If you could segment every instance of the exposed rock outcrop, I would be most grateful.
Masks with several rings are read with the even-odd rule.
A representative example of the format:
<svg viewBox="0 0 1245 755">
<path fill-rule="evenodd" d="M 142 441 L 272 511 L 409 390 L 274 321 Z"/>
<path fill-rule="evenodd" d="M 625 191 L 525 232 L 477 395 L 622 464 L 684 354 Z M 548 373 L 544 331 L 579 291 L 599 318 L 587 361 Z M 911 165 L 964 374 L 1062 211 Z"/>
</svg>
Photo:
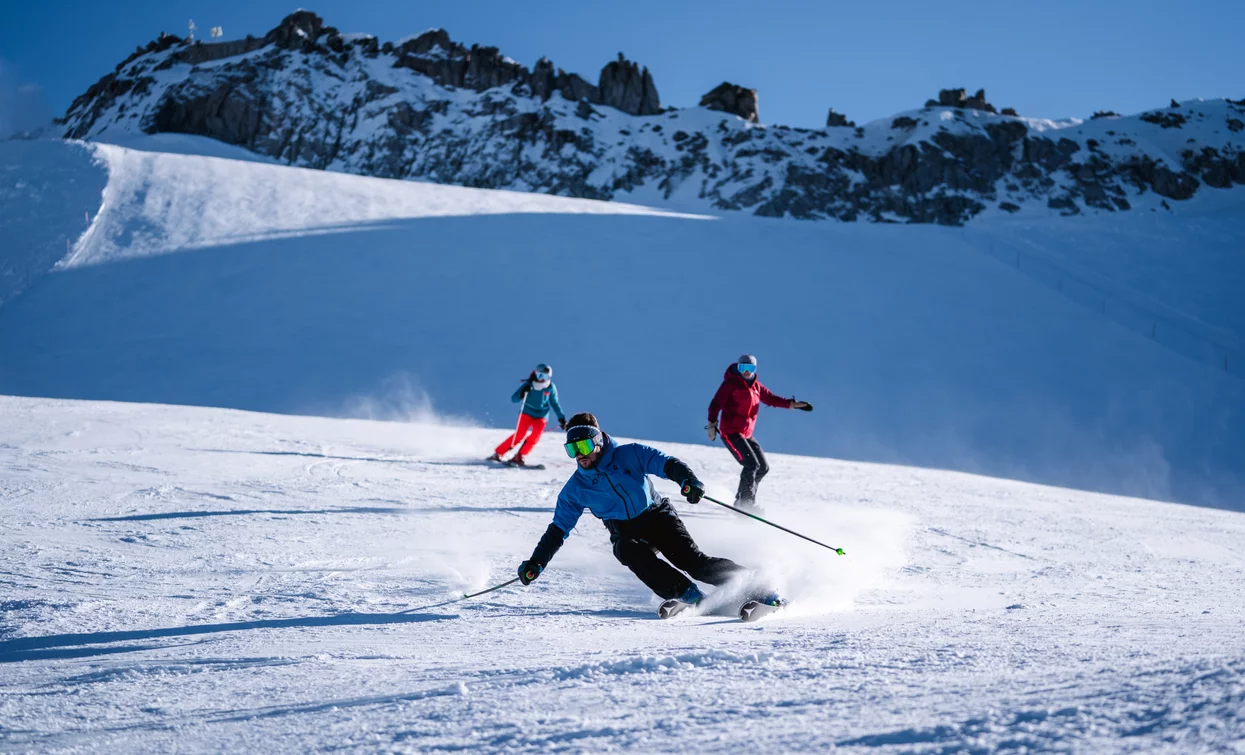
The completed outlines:
<svg viewBox="0 0 1245 755">
<path fill-rule="evenodd" d="M 64 136 L 78 138 L 164 132 L 204 135 L 290 164 L 379 176 L 607 199 L 639 189 L 716 209 L 800 218 L 962 224 L 981 212 L 1116 212 L 1168 202 L 1171 208 L 1200 192 L 1245 185 L 1245 102 L 1221 101 L 1062 125 L 994 115 L 983 91 L 944 90 L 933 105 L 951 112 L 911 112 L 859 126 L 830 109 L 826 129 L 771 128 L 758 123 L 755 92 L 728 83 L 718 87 L 701 101 L 722 117 L 662 109 L 650 72 L 620 56 L 605 66 L 595 85 L 542 57 L 530 70 L 491 47 L 459 45 L 443 29 L 429 31 L 396 45 L 363 35 L 344 35 L 302 10 L 261 38 L 191 45 L 167 34 L 145 46 L 75 100 L 62 122 Z M 1176 129 L 1184 151 L 1178 157 L 1152 146 L 1165 129 Z"/>
<path fill-rule="evenodd" d="M 848 120 L 845 115 L 837 113 L 834 108 L 830 108 L 828 112 L 826 123 L 826 127 L 849 127 L 853 128 L 856 126 L 855 122 Z"/>
<path fill-rule="evenodd" d="M 757 93 L 755 89 L 749 89 L 726 82 L 724 82 L 701 97 L 699 106 L 736 115 L 748 121 L 757 122 L 759 118 Z"/>
<path fill-rule="evenodd" d="M 496 87 L 517 83 L 527 83 L 531 76 L 524 67 L 500 54 L 497 48 L 474 45 L 469 49 L 452 41 L 445 30 L 435 28 L 403 43 L 394 50 L 397 59 L 393 65 L 409 69 L 425 75 L 443 86 L 471 89 L 480 92 Z"/>
<path fill-rule="evenodd" d="M 314 43 L 319 37 L 324 27 L 322 19 L 314 13 L 304 10 L 298 10 L 283 19 L 277 27 L 268 32 L 264 39 L 265 43 L 271 43 L 282 49 L 297 49 L 307 42 Z"/>
<path fill-rule="evenodd" d="M 657 91 L 651 75 L 646 67 L 642 69 L 639 65 L 626 59 L 620 51 L 616 61 L 612 61 L 603 68 L 600 74 L 598 86 L 600 103 L 633 115 L 653 115 L 662 112 L 661 106 Z"/>
<path fill-rule="evenodd" d="M 951 107 L 975 109 L 993 113 L 997 112 L 994 106 L 987 102 L 984 89 L 979 89 L 973 96 L 969 97 L 964 89 L 941 89 L 937 100 L 930 100 L 926 101 L 926 107 Z"/>
<path fill-rule="evenodd" d="M 575 101 L 583 100 L 592 103 L 601 103 L 598 88 L 573 73 L 569 74 L 560 68 L 556 69 L 551 61 L 542 57 L 533 68 L 530 80 L 531 93 L 546 102 L 555 92 L 559 92 L 567 99 Z"/>
</svg>

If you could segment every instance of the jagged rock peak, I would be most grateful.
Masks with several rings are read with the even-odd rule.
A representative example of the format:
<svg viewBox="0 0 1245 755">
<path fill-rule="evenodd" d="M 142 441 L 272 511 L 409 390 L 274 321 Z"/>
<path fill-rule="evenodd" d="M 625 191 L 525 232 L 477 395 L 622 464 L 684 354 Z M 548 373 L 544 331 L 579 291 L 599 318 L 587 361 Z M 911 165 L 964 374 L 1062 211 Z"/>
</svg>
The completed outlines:
<svg viewBox="0 0 1245 755">
<path fill-rule="evenodd" d="M 532 95 L 546 102 L 554 92 L 561 92 L 564 98 L 574 101 L 586 100 L 591 103 L 600 104 L 598 88 L 574 73 L 569 74 L 560 68 L 556 68 L 548 58 L 542 56 L 533 68 L 529 80 L 529 85 Z"/>
<path fill-rule="evenodd" d="M 566 72 L 544 57 L 530 70 L 491 47 L 474 44 L 469 48 L 452 40 L 446 29 L 434 28 L 395 44 L 357 35 L 348 40 L 313 11 L 299 10 L 287 16 L 262 38 L 250 37 L 222 42 L 197 42 L 191 46 L 175 36 L 162 34 L 160 39 L 141 48 L 117 66 L 117 71 L 144 54 L 161 51 L 178 44 L 184 45 L 163 67 L 179 62 L 195 65 L 245 54 L 269 45 L 281 49 L 323 54 L 340 54 L 353 47 L 371 59 L 382 53 L 394 57 L 393 67 L 410 69 L 429 77 L 439 85 L 481 91 L 502 86 L 512 87 L 516 93 L 526 93 L 545 101 L 557 91 L 570 101 L 586 101 L 591 105 L 607 105 L 634 115 L 650 115 L 663 112 L 651 73 L 621 55 L 602 69 L 598 87 L 576 74 Z M 97 91 L 87 92 L 93 97 Z"/>
<path fill-rule="evenodd" d="M 324 30 L 323 19 L 313 12 L 301 9 L 285 17 L 278 26 L 267 33 L 264 38 L 265 42 L 274 44 L 285 49 L 291 49 L 301 46 L 304 40 L 312 42 L 316 41 Z"/>
<path fill-rule="evenodd" d="M 849 120 L 844 114 L 837 113 L 832 106 L 828 112 L 826 124 L 827 127 L 849 127 L 853 128 L 856 126 L 855 122 Z"/>
<path fill-rule="evenodd" d="M 445 29 L 432 29 L 404 42 L 392 51 L 398 57 L 393 66 L 399 68 L 408 68 L 431 78 L 438 84 L 481 91 L 495 87 L 514 84 L 528 84 L 531 74 L 525 67 L 501 54 L 497 48 L 474 45 L 470 49 L 452 41 Z"/>
<path fill-rule="evenodd" d="M 662 109 L 657 91 L 651 75 L 646 67 L 642 69 L 638 64 L 630 61 L 620 52 L 617 60 L 607 64 L 601 71 L 598 86 L 600 103 L 633 115 L 652 115 L 660 113 Z"/>
<path fill-rule="evenodd" d="M 467 50 L 461 45 L 454 43 L 445 29 L 438 28 L 428 30 L 415 37 L 402 42 L 397 48 L 400 53 L 406 53 L 422 55 L 426 55 L 439 48 L 448 54 L 462 54 Z"/>
<path fill-rule="evenodd" d="M 144 133 L 185 133 L 217 139 L 291 165 L 380 176 L 601 199 L 623 198 L 640 189 L 701 200 L 713 208 L 774 216 L 960 224 L 985 211 L 1075 214 L 1092 211 L 1123 211 L 1191 197 L 1197 191 L 1245 186 L 1245 102 L 1221 100 L 1153 110 L 1134 116 L 1039 129 L 1025 119 L 990 115 L 984 91 L 945 90 L 935 106 L 984 109 L 982 117 L 965 117 L 974 112 L 914 113 L 853 128 L 843 115 L 829 111 L 826 130 L 751 127 L 756 105 L 745 102 L 751 91 L 726 83 L 709 100 L 743 118 L 697 117 L 662 110 L 650 72 L 621 56 L 601 70 L 600 88 L 542 58 L 529 70 L 490 47 L 457 44 L 440 28 L 382 47 L 374 36 L 340 34 L 313 15 L 302 11 L 286 19 L 266 37 L 190 43 L 163 36 L 75 100 L 61 123 L 66 138 L 98 139 Z M 1160 129 L 1186 146 L 1178 157 L 1150 143 Z M 602 114 L 602 104 L 642 117 L 664 112 L 662 119 Z"/>
<path fill-rule="evenodd" d="M 150 42 L 145 46 L 138 46 L 133 53 L 132 53 L 115 66 L 114 71 L 119 71 L 134 60 L 148 53 L 159 52 L 166 50 L 175 45 L 184 44 L 185 40 L 175 35 L 167 34 L 161 30 L 157 39 Z"/>
<path fill-rule="evenodd" d="M 699 106 L 736 115 L 747 121 L 755 122 L 759 120 L 757 91 L 727 82 L 723 82 L 703 96 L 699 102 Z"/>
<path fill-rule="evenodd" d="M 980 89 L 971 97 L 967 96 L 966 89 L 960 88 L 956 89 L 946 89 L 940 90 L 938 100 L 927 100 L 925 107 L 951 107 L 975 109 L 992 113 L 997 113 L 996 107 L 987 102 L 984 89 Z"/>
</svg>

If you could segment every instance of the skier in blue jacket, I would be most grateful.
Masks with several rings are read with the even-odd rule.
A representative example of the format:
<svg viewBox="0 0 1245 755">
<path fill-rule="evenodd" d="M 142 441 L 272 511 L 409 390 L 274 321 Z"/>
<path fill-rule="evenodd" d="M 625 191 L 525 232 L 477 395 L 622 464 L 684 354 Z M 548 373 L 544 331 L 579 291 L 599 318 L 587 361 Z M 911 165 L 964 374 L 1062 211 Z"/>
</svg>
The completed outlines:
<svg viewBox="0 0 1245 755">
<path fill-rule="evenodd" d="M 521 443 L 523 448 L 508 463 L 524 467 L 526 458 L 538 443 L 546 427 L 548 415 L 551 409 L 558 415 L 560 428 L 566 429 L 566 419 L 559 402 L 557 389 L 552 380 L 552 367 L 542 363 L 537 366 L 511 397 L 512 402 L 523 404 L 515 431 L 497 446 L 489 460 L 502 462 L 502 456 Z"/>
<path fill-rule="evenodd" d="M 692 579 L 719 586 L 747 569 L 730 560 L 708 556 L 697 547 L 670 502 L 654 491 L 649 474 L 676 481 L 689 504 L 701 501 L 705 487 L 686 464 L 651 447 L 635 443 L 619 445 L 601 430 L 594 415 L 582 412 L 569 419 L 565 445 L 568 455 L 576 459 L 578 467 L 558 496 L 553 519 L 529 559 L 518 566 L 518 575 L 525 586 L 537 578 L 568 536 L 586 508 L 602 521 L 609 532 L 615 557 L 665 601 L 659 614 L 664 618 L 702 600 L 704 595 Z M 768 594 L 761 600 L 777 607 L 784 602 L 775 594 Z M 658 558 L 659 551 L 668 561 Z"/>
</svg>

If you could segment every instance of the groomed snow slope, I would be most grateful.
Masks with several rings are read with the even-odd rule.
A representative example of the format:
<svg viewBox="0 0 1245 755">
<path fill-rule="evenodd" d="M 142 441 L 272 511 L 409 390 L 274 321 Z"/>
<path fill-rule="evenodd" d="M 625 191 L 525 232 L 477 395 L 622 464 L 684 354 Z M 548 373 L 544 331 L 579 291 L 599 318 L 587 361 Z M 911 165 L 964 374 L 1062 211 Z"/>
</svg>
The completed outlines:
<svg viewBox="0 0 1245 755">
<path fill-rule="evenodd" d="M 34 285 L 57 263 L 69 254 L 71 244 L 81 236 L 88 226 L 88 221 L 100 208 L 102 188 L 109 178 L 103 160 L 98 160 L 92 147 L 81 143 L 0 141 L 0 308 Z"/>
<path fill-rule="evenodd" d="M 604 528 L 587 516 L 539 582 L 469 601 L 447 602 L 460 592 L 505 580 L 542 532 L 571 463 L 550 443 L 537 453 L 547 472 L 493 469 L 474 461 L 498 431 L 259 414 L 204 408 L 0 398 L 0 596 L 0 750 L 16 752 L 430 752 L 459 751 L 826 752 L 1238 752 L 1245 747 L 1245 568 L 1245 515 L 938 471 L 773 455 L 768 516 L 847 549 L 842 558 L 716 507 L 677 505 L 705 549 L 761 566 L 798 602 L 791 614 L 749 626 L 714 615 L 658 622 L 651 596 L 611 558 Z M 736 470 L 718 448 L 662 444 L 703 474 L 713 494 L 728 495 Z"/>
<path fill-rule="evenodd" d="M 404 416 L 428 407 L 502 428 L 514 422 L 509 394 L 536 361 L 552 362 L 567 410 L 593 410 L 620 433 L 686 442 L 702 440 L 707 404 L 727 364 L 743 350 L 759 354 L 762 378 L 776 391 L 816 402 L 813 415 L 765 410 L 758 435 L 770 450 L 972 471 L 1112 492 L 1233 507 L 1245 499 L 1239 459 L 1245 458 L 1245 384 L 1239 374 L 1181 356 L 1140 328 L 1126 328 L 980 250 L 972 234 L 936 227 L 820 223 L 683 215 L 628 205 L 368 178 L 216 158 L 93 146 L 109 171 L 101 209 L 70 258 L 0 315 L 0 392 L 20 395 L 206 405 L 304 414 Z M 1235 280 L 1218 265 L 1186 271 L 1225 303 Z"/>
<path fill-rule="evenodd" d="M 1226 195 L 1202 199 L 1179 215 L 1170 212 L 1138 213 L 1125 218 L 1095 217 L 1064 218 L 1056 222 L 1027 219 L 990 219 L 964 229 L 965 238 L 977 248 L 1102 315 L 1185 356 L 1245 378 L 1245 311 L 1240 294 L 1245 288 L 1245 201 Z"/>
</svg>

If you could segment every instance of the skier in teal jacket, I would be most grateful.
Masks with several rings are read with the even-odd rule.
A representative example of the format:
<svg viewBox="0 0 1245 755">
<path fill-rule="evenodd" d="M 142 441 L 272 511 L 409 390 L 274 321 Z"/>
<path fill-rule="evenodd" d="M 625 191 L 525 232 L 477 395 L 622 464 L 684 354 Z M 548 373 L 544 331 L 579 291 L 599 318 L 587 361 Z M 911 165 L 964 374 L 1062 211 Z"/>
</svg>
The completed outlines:
<svg viewBox="0 0 1245 755">
<path fill-rule="evenodd" d="M 557 414 L 560 428 L 565 429 L 566 419 L 559 402 L 557 389 L 552 380 L 552 367 L 542 363 L 537 366 L 511 397 L 512 402 L 523 404 L 515 432 L 501 442 L 489 460 L 503 462 L 502 457 L 512 449 L 522 443 L 520 450 L 508 463 L 524 467 L 526 458 L 538 443 L 546 427 L 548 415 L 551 410 Z"/>
</svg>

